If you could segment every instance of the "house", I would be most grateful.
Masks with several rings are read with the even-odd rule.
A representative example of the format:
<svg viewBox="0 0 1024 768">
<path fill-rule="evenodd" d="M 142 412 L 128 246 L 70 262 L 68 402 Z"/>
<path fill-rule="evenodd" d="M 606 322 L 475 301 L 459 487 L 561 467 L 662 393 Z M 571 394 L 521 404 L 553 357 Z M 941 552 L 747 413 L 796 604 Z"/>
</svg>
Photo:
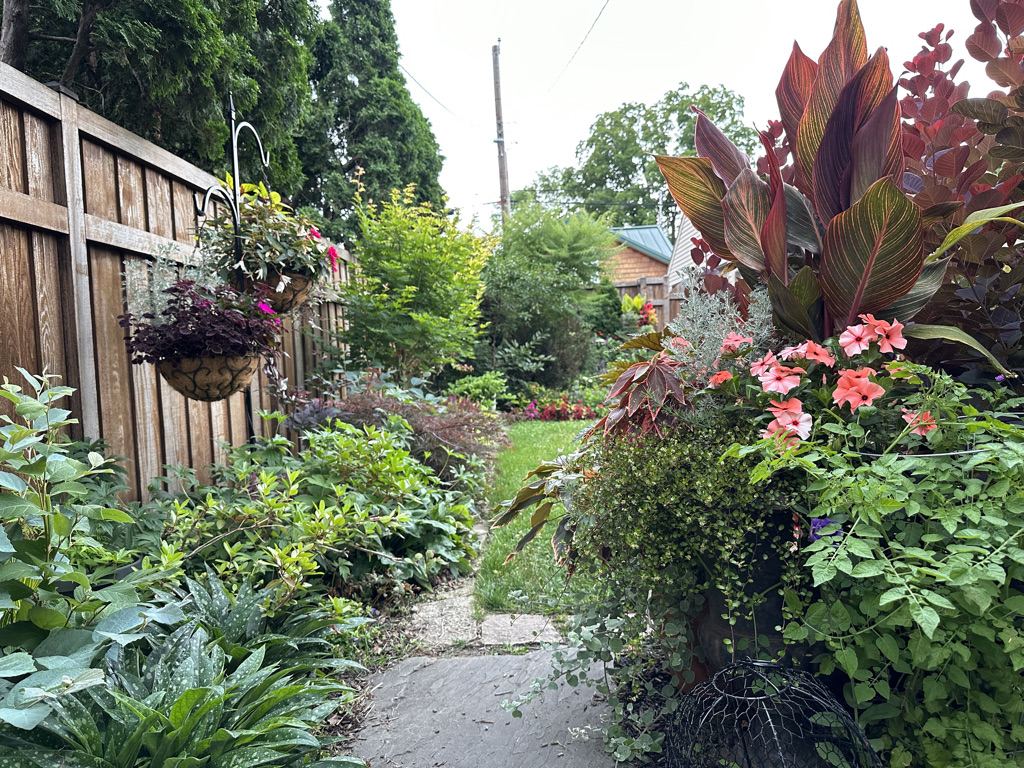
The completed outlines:
<svg viewBox="0 0 1024 768">
<path fill-rule="evenodd" d="M 606 268 L 610 279 L 614 282 L 634 281 L 642 277 L 650 279 L 663 277 L 667 274 L 673 251 L 672 244 L 661 229 L 655 225 L 629 226 L 612 228 L 619 242 L 623 246 L 622 250 L 610 259 Z"/>
</svg>

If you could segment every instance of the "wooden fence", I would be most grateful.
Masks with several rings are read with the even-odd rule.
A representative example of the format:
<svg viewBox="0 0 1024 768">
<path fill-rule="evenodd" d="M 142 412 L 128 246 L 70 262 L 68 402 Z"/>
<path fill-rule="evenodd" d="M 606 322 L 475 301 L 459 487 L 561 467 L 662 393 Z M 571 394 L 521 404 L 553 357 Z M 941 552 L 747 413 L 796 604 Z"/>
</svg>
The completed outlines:
<svg viewBox="0 0 1024 768">
<path fill-rule="evenodd" d="M 0 63 L 0 378 L 24 384 L 15 367 L 60 375 L 76 392 L 70 407 L 80 422 L 72 437 L 104 438 L 111 453 L 127 458 L 131 498 L 141 498 L 151 479 L 164 474 L 164 465 L 192 466 L 204 480 L 212 463 L 224 457 L 223 443 L 239 445 L 247 439 L 244 393 L 211 405 L 185 399 L 169 387 L 150 366 L 131 366 L 117 318 L 128 309 L 121 279 L 127 265 L 160 252 L 183 262 L 193 250 L 196 225 L 193 196 L 218 181 L 213 176 L 79 106 L 74 98 L 47 87 Z M 313 363 L 314 345 L 308 333 L 286 321 L 282 373 L 292 385 L 301 384 Z M 318 307 L 320 334 L 340 326 L 340 307 L 326 302 Z M 272 407 L 263 374 L 251 386 L 253 410 Z M 348 277 L 348 255 L 344 253 L 340 280 Z M 8 402 L 0 399 L 0 413 L 14 416 Z M 260 418 L 253 416 L 257 434 L 265 430 Z"/>
<path fill-rule="evenodd" d="M 642 277 L 632 281 L 614 282 L 615 286 L 618 290 L 620 298 L 627 295 L 634 297 L 638 295 L 643 295 L 653 304 L 658 318 L 657 329 L 661 330 L 678 315 L 681 304 L 679 299 L 671 298 L 673 290 L 667 277 L 648 278 Z"/>
</svg>

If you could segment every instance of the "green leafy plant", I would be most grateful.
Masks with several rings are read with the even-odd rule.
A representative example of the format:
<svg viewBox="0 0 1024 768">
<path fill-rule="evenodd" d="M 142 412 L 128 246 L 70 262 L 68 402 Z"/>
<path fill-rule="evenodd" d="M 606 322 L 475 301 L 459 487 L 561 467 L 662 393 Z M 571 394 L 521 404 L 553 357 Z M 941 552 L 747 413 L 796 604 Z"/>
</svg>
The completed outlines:
<svg viewBox="0 0 1024 768">
<path fill-rule="evenodd" d="M 473 402 L 494 409 L 499 398 L 504 398 L 508 397 L 507 380 L 499 371 L 489 371 L 477 376 L 467 376 L 457 380 L 447 387 L 446 394 L 450 396 L 460 398 L 464 397 Z"/>
<path fill-rule="evenodd" d="M 226 211 L 206 221 L 201 231 L 201 239 L 204 255 L 226 283 L 233 281 L 238 270 L 255 282 L 268 285 L 273 290 L 289 273 L 318 280 L 338 270 L 339 255 L 335 247 L 324 240 L 311 220 L 282 202 L 281 194 L 268 190 L 262 183 L 241 185 L 240 224 L 242 254 L 240 262 L 235 252 L 235 234 L 232 219 Z"/>
<path fill-rule="evenodd" d="M 339 289 L 346 313 L 347 327 L 338 337 L 347 347 L 349 359 L 361 364 L 379 365 L 396 372 L 403 381 L 445 364 L 467 358 L 478 335 L 479 301 L 484 288 L 479 276 L 489 255 L 489 242 L 458 228 L 456 221 L 425 204 L 416 204 L 413 188 L 404 189 L 379 205 L 368 203 L 357 197 L 355 217 L 360 229 L 352 279 Z"/>
<path fill-rule="evenodd" d="M 0 755 L 40 768 L 169 768 L 176 766 L 231 768 L 236 766 L 363 765 L 354 758 L 315 759 L 322 746 L 312 732 L 340 703 L 330 695 L 348 691 L 343 684 L 310 677 L 316 666 L 266 663 L 264 647 L 256 648 L 231 672 L 226 654 L 202 628 L 190 623 L 176 629 L 148 653 L 132 645 L 110 663 L 111 686 L 87 688 L 83 693 L 63 697 L 54 702 L 54 713 L 30 733 L 6 732 L 0 740 Z"/>
</svg>

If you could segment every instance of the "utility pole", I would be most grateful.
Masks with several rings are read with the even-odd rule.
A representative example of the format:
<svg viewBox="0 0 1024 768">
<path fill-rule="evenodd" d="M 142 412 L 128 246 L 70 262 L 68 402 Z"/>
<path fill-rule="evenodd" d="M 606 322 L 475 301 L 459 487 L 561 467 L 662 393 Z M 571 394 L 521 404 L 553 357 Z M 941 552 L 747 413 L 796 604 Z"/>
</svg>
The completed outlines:
<svg viewBox="0 0 1024 768">
<path fill-rule="evenodd" d="M 497 137 L 495 141 L 498 148 L 499 176 L 500 186 L 500 202 L 502 213 L 502 219 L 503 225 L 510 214 L 510 199 L 503 124 L 500 85 L 499 55 L 500 51 L 500 37 L 498 43 L 492 47 L 492 51 Z"/>
</svg>

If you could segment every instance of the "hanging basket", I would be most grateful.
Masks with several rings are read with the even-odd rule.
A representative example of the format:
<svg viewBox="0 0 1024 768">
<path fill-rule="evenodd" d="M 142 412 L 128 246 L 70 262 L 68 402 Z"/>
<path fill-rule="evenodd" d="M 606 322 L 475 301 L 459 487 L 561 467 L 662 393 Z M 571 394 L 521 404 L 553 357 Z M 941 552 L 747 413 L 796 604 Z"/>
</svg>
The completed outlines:
<svg viewBox="0 0 1024 768">
<path fill-rule="evenodd" d="M 269 273 L 266 283 L 255 283 L 247 277 L 245 281 L 245 288 L 246 292 L 252 293 L 257 285 L 270 293 L 266 299 L 268 304 L 279 314 L 287 313 L 306 303 L 310 296 L 314 283 L 313 279 L 307 276 L 288 272 L 282 273 Z M 282 276 L 287 280 L 281 286 Z"/>
<path fill-rule="evenodd" d="M 259 367 L 259 356 L 254 355 L 246 356 L 216 356 L 162 361 L 156 365 L 158 371 L 171 387 L 187 398 L 205 402 L 211 402 L 225 399 L 249 386 Z"/>
</svg>

